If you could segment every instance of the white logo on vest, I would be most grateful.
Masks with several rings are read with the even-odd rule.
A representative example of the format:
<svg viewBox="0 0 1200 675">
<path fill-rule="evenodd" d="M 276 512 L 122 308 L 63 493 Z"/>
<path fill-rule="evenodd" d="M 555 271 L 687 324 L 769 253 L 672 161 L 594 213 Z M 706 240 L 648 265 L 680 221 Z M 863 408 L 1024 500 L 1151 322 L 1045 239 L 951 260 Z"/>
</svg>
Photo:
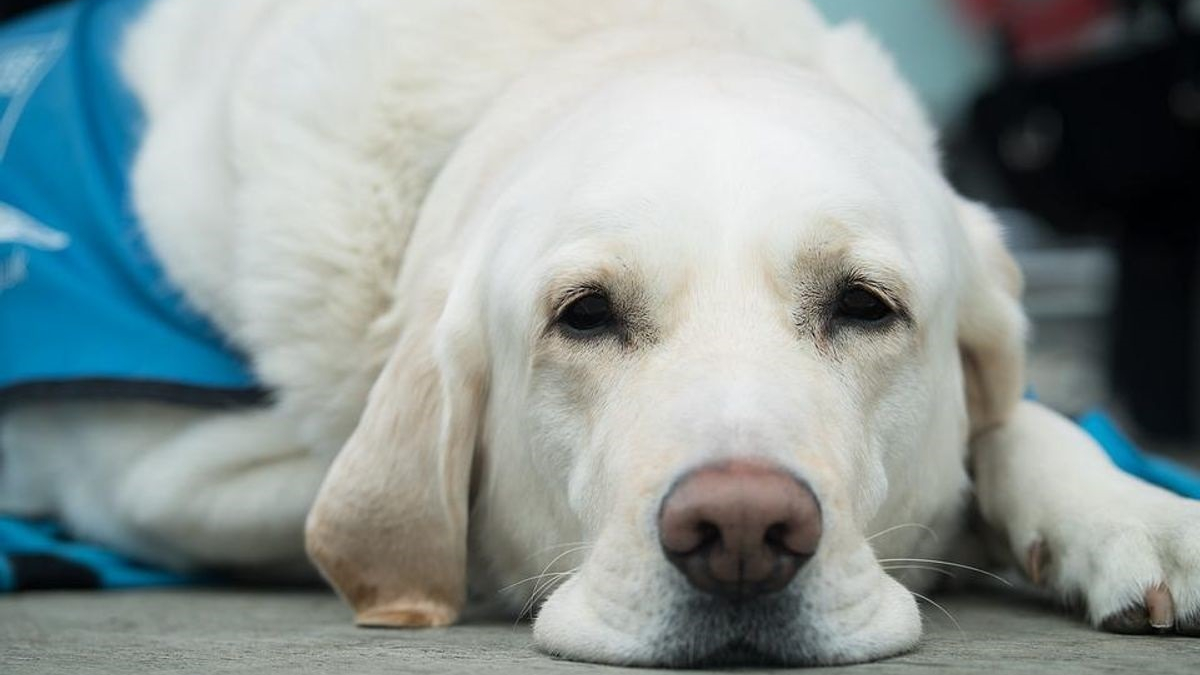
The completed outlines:
<svg viewBox="0 0 1200 675">
<path fill-rule="evenodd" d="M 0 244 L 12 244 L 16 245 L 6 258 L 0 261 L 0 292 L 18 285 L 26 278 L 28 255 L 20 246 L 31 247 L 46 251 L 59 251 L 68 247 L 71 241 L 70 236 L 63 232 L 48 227 L 38 222 L 21 211 L 0 202 Z"/>
</svg>

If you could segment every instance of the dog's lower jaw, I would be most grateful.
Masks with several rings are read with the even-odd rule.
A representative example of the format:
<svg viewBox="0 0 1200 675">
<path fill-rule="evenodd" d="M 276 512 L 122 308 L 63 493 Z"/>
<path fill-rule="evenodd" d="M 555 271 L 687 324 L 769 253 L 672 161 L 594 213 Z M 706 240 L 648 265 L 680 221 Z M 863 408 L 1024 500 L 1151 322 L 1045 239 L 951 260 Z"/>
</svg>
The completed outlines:
<svg viewBox="0 0 1200 675">
<path fill-rule="evenodd" d="M 906 588 L 879 569 L 872 571 L 821 598 L 797 599 L 794 611 L 776 615 L 779 626 L 764 631 L 761 620 L 740 623 L 735 619 L 716 631 L 697 630 L 687 624 L 703 623 L 709 628 L 712 621 L 694 622 L 671 611 L 642 607 L 635 611 L 647 619 L 641 627 L 621 616 L 621 608 L 606 613 L 603 599 L 589 596 L 580 578 L 569 579 L 543 605 L 534 626 L 535 647 L 548 654 L 570 660 L 636 666 L 701 667 L 720 664 L 733 657 L 742 664 L 799 666 L 848 664 L 877 660 L 909 652 L 919 643 L 922 622 L 914 597 Z M 676 635 L 694 629 L 697 635 Z M 736 655 L 728 648 L 741 646 Z"/>
<path fill-rule="evenodd" d="M 872 661 L 900 655 L 915 649 L 920 638 L 922 626 L 920 613 L 915 598 L 907 588 L 879 568 L 877 584 L 870 596 L 855 603 L 853 611 L 834 612 L 825 617 L 820 629 L 812 632 L 812 646 L 807 646 L 812 658 L 805 665 L 840 665 Z"/>
<path fill-rule="evenodd" d="M 601 614 L 593 602 L 589 602 L 578 577 L 572 577 L 562 584 L 539 609 L 533 628 L 535 647 L 550 655 L 571 660 L 624 665 L 650 666 L 656 663 L 652 657 L 653 646 L 641 636 L 616 625 Z"/>
</svg>

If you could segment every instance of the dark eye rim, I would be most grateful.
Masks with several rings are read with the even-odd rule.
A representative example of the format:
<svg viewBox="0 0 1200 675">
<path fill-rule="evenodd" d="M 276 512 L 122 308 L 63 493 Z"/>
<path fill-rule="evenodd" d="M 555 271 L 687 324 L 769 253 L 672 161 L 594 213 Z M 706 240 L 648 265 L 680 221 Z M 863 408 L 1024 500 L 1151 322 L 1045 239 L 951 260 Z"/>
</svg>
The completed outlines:
<svg viewBox="0 0 1200 675">
<path fill-rule="evenodd" d="M 831 321 L 835 324 L 852 325 L 867 328 L 884 328 L 906 318 L 903 309 L 888 292 L 864 281 L 854 280 L 841 285 L 832 301 L 830 311 Z M 847 311 L 844 302 L 848 294 L 856 292 L 865 293 L 871 296 L 877 302 L 881 309 L 877 316 L 866 316 Z"/>
<path fill-rule="evenodd" d="M 583 287 L 565 296 L 559 304 L 552 323 L 559 333 L 573 339 L 590 339 L 618 332 L 620 325 L 620 320 L 610 296 L 604 289 L 596 287 Z M 589 298 L 600 298 L 605 301 L 608 311 L 608 319 L 596 326 L 585 328 L 579 328 L 568 324 L 568 314 L 573 307 Z"/>
</svg>

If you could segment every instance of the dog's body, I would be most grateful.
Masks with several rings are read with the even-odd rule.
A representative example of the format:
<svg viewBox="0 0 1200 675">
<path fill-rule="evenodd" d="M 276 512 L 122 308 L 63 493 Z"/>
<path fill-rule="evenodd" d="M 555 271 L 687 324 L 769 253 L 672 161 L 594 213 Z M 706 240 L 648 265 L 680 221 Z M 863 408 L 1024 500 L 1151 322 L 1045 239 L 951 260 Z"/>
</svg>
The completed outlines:
<svg viewBox="0 0 1200 675">
<path fill-rule="evenodd" d="M 973 486 L 982 514 L 1029 573 L 1061 594 L 1081 595 L 1094 623 L 1121 617 L 1128 629 L 1170 624 L 1195 632 L 1200 616 L 1200 508 L 1117 472 L 1082 433 L 1034 403 L 1022 403 L 1020 281 L 986 212 L 955 197 L 939 178 L 932 131 L 882 53 L 856 28 L 830 29 L 807 5 L 789 0 L 674 0 L 629 2 L 306 0 L 159 0 L 131 33 L 123 65 L 150 122 L 132 181 L 137 209 L 154 250 L 187 297 L 245 352 L 276 397 L 269 407 L 224 412 L 148 403 L 45 403 L 11 408 L 0 418 L 3 509 L 56 514 L 78 534 L 172 566 L 277 569 L 304 565 L 304 517 L 326 479 L 309 524 L 309 552 L 367 624 L 422 625 L 452 622 L 463 601 L 467 566 L 475 592 L 504 595 L 516 609 L 547 589 L 522 580 L 582 565 L 547 600 L 535 629 L 542 648 L 570 657 L 612 662 L 684 664 L 742 652 L 783 662 L 845 662 L 885 656 L 913 646 L 921 629 L 913 598 L 877 562 L 943 558 L 958 544 Z M 821 546 L 773 607 L 728 607 L 695 597 L 653 540 L 661 499 L 689 469 L 733 457 L 767 458 L 811 485 L 823 512 Z M 600 293 L 621 311 L 610 336 L 561 327 L 561 313 L 581 293 Z M 874 288 L 886 319 L 828 318 L 824 297 L 846 283 Z M 932 579 L 923 570 L 896 571 L 917 592 Z"/>
</svg>

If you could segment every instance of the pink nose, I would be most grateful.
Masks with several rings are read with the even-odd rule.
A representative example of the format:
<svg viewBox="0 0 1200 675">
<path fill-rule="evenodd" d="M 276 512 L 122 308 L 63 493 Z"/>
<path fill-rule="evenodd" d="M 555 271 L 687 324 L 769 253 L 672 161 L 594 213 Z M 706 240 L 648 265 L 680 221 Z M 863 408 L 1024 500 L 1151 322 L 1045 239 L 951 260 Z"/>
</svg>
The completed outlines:
<svg viewBox="0 0 1200 675">
<path fill-rule="evenodd" d="M 664 499 L 659 516 L 660 542 L 667 557 L 696 588 L 732 600 L 741 601 L 783 589 L 816 551 L 822 532 L 821 512 L 818 500 L 809 487 L 778 466 L 761 461 L 737 459 L 705 465 L 686 474 Z"/>
</svg>

